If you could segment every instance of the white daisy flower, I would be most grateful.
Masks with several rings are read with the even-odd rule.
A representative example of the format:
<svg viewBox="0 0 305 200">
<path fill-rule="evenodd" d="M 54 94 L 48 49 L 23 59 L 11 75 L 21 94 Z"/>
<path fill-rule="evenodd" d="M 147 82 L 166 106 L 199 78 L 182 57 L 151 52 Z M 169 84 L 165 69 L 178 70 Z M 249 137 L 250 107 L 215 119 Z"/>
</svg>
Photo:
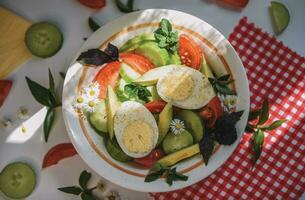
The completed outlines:
<svg viewBox="0 0 305 200">
<path fill-rule="evenodd" d="M 96 98 L 92 99 L 90 99 L 84 103 L 83 108 L 84 109 L 88 112 L 95 112 L 96 108 L 97 103 L 98 105 L 99 100 Z"/>
<path fill-rule="evenodd" d="M 12 127 L 12 121 L 8 119 L 5 119 L 1 121 L 1 127 L 5 129 L 8 129 Z"/>
<path fill-rule="evenodd" d="M 22 120 L 23 119 L 27 119 L 29 117 L 28 113 L 29 113 L 28 109 L 24 108 L 20 108 L 18 114 L 18 118 Z"/>
<path fill-rule="evenodd" d="M 87 87 L 84 89 L 87 96 L 87 97 L 91 99 L 98 98 L 100 92 L 100 88 L 98 83 L 97 82 L 93 82 L 95 83 L 92 83 Z"/>
<path fill-rule="evenodd" d="M 26 127 L 23 125 L 22 124 L 21 131 L 22 133 L 26 133 L 27 131 Z"/>
<path fill-rule="evenodd" d="M 184 129 L 185 131 L 185 125 L 183 121 L 179 119 L 173 119 L 171 123 L 170 124 L 170 128 L 171 132 L 175 134 L 175 135 L 180 134 Z"/>
<path fill-rule="evenodd" d="M 84 106 L 87 101 L 88 101 L 87 97 L 85 95 L 81 95 L 79 96 L 78 96 L 74 99 L 73 108 L 77 110 L 81 110 Z"/>
<path fill-rule="evenodd" d="M 110 190 L 112 191 L 109 191 L 107 196 L 106 199 L 109 200 L 120 200 L 121 199 L 119 193 L 116 191 Z"/>
</svg>

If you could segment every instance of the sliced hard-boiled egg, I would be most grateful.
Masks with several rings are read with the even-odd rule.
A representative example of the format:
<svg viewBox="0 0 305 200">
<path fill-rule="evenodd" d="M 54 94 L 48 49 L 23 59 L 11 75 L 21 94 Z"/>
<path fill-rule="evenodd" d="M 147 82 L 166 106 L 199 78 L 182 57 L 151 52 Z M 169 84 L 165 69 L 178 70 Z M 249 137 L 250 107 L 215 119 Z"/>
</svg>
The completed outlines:
<svg viewBox="0 0 305 200">
<path fill-rule="evenodd" d="M 137 158 L 143 157 L 149 154 L 155 147 L 157 143 L 158 137 L 158 127 L 156 122 L 153 116 L 150 111 L 141 104 L 133 101 L 127 101 L 122 103 L 120 107 L 117 111 L 115 115 L 114 122 L 114 129 L 115 135 L 119 145 L 126 154 L 132 157 Z"/>
<path fill-rule="evenodd" d="M 215 95 L 214 89 L 208 80 L 200 71 L 184 66 L 174 68 L 165 75 L 160 78 L 157 83 L 157 91 L 159 95 L 163 100 L 167 102 L 171 102 L 175 106 L 180 108 L 189 109 L 197 109 L 202 107 L 206 105 Z"/>
</svg>

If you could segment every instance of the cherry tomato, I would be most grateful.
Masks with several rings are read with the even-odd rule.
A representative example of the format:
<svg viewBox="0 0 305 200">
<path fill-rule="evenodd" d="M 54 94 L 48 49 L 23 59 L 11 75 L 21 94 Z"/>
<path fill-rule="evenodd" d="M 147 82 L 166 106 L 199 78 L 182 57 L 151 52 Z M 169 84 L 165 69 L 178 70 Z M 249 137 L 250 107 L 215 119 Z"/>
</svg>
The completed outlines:
<svg viewBox="0 0 305 200">
<path fill-rule="evenodd" d="M 157 161 L 164 156 L 164 153 L 159 149 L 154 149 L 150 154 L 142 158 L 135 158 L 134 161 L 138 164 L 146 168 L 151 168 L 154 164 Z"/>
<path fill-rule="evenodd" d="M 143 56 L 138 54 L 132 53 L 121 53 L 120 56 L 121 60 L 130 66 L 136 71 L 141 74 L 143 74 L 153 68 L 154 68 L 154 65 L 150 60 Z"/>
<path fill-rule="evenodd" d="M 103 8 L 106 4 L 106 0 L 78 0 L 80 3 L 90 8 L 95 9 L 99 9 Z"/>
<path fill-rule="evenodd" d="M 116 61 L 107 64 L 101 68 L 94 79 L 94 81 L 98 82 L 100 86 L 100 91 L 99 98 L 102 99 L 106 98 L 107 88 L 108 85 L 111 85 L 113 89 L 119 76 L 119 72 L 121 64 L 120 62 Z"/>
<path fill-rule="evenodd" d="M 207 127 L 210 128 L 214 126 L 217 119 L 223 114 L 223 110 L 221 106 L 221 103 L 218 97 L 216 95 L 214 98 L 210 100 L 210 102 L 199 111 L 199 114 L 202 119 L 206 121 L 207 121 Z"/>
<path fill-rule="evenodd" d="M 202 56 L 203 58 L 203 53 L 200 46 L 192 39 L 188 36 L 184 34 L 182 34 L 179 38 L 179 48 L 178 52 L 181 59 L 181 62 L 185 65 L 195 69 L 199 70 L 201 66 Z"/>
</svg>

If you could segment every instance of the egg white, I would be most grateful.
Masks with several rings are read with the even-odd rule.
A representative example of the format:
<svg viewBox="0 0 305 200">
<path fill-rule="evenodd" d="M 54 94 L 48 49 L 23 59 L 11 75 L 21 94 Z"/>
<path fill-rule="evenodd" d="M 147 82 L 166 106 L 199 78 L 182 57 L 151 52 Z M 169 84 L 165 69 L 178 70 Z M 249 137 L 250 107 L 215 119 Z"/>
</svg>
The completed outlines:
<svg viewBox="0 0 305 200">
<path fill-rule="evenodd" d="M 180 66 L 174 68 L 165 75 L 160 78 L 157 83 L 157 91 L 159 95 L 163 100 L 167 102 L 171 102 L 174 106 L 185 109 L 198 109 L 204 106 L 214 97 L 215 97 L 215 93 L 214 90 L 207 77 L 206 77 L 199 71 L 186 66 L 184 66 L 178 65 Z M 192 79 L 194 84 L 193 89 L 191 93 L 186 99 L 180 100 L 173 100 L 173 99 L 169 97 L 169 95 L 164 92 L 164 89 L 165 85 L 163 84 L 164 80 L 170 78 L 170 75 L 174 73 L 185 73 L 190 75 Z"/>
<path fill-rule="evenodd" d="M 119 145 L 126 154 L 134 158 L 138 158 L 143 157 L 149 154 L 155 147 L 157 143 L 158 137 L 158 127 L 154 117 L 148 109 L 140 103 L 132 101 L 127 101 L 122 103 L 120 107 L 117 111 L 115 115 L 114 122 L 114 128 L 115 136 Z M 123 134 L 126 127 L 136 121 L 141 121 L 149 125 L 153 133 L 151 139 L 153 144 L 151 149 L 149 151 L 145 152 L 139 152 L 137 153 L 128 151 L 126 147 L 123 142 Z"/>
</svg>

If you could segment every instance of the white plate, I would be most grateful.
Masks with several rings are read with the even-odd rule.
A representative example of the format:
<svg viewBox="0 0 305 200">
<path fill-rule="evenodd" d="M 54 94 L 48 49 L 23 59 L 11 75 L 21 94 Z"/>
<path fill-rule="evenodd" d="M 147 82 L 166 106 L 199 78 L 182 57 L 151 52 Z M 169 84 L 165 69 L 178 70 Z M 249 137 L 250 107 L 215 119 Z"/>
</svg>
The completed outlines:
<svg viewBox="0 0 305 200">
<path fill-rule="evenodd" d="M 64 85 L 63 94 L 63 114 L 68 133 L 73 143 L 83 160 L 94 170 L 102 176 L 112 182 L 129 189 L 146 192 L 164 192 L 179 189 L 193 184 L 203 179 L 212 173 L 225 162 L 232 153 L 238 144 L 245 128 L 249 110 L 249 93 L 248 82 L 244 68 L 238 56 L 233 48 L 223 35 L 210 25 L 202 20 L 191 15 L 179 11 L 160 9 L 149 9 L 125 15 L 103 26 L 90 37 L 86 41 L 77 54 L 75 58 L 77 58 L 81 52 L 91 48 L 96 48 L 102 44 L 112 43 L 119 46 L 124 42 L 137 34 L 145 32 L 153 32 L 162 18 L 166 18 L 171 21 L 175 28 L 192 36 L 205 50 L 206 56 L 209 62 L 216 70 L 217 74 L 231 73 L 235 81 L 236 90 L 238 94 L 237 105 L 236 109 L 245 111 L 241 119 L 237 125 L 238 139 L 233 145 L 227 146 L 221 146 L 210 159 L 208 166 L 205 166 L 200 155 L 187 160 L 177 165 L 178 171 L 187 170 L 185 174 L 189 177 L 187 181 L 176 181 L 172 186 L 168 186 L 164 180 L 160 179 L 154 182 L 148 183 L 144 183 L 144 175 L 147 174 L 147 170 L 139 169 L 114 160 L 110 157 L 105 148 L 102 138 L 95 133 L 86 120 L 79 119 L 72 107 L 72 102 L 80 87 L 89 83 L 98 69 L 90 68 L 86 70 L 78 63 L 74 59 L 67 73 Z"/>
</svg>

